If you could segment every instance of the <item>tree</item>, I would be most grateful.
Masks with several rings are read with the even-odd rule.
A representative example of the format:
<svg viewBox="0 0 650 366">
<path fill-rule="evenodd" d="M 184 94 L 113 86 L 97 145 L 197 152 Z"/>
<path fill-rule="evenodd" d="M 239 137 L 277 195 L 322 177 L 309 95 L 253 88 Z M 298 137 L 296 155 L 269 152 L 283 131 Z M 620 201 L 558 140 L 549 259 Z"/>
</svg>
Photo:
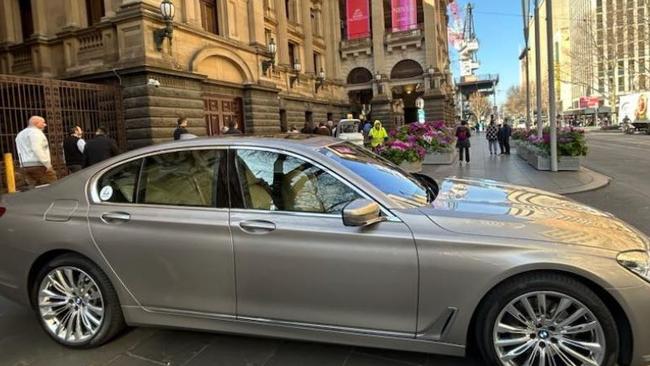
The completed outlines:
<svg viewBox="0 0 650 366">
<path fill-rule="evenodd" d="M 504 104 L 504 111 L 508 116 L 520 118 L 525 117 L 526 113 L 526 92 L 525 88 L 521 88 L 518 86 L 513 86 L 508 89 L 507 94 L 506 100 Z"/>
<path fill-rule="evenodd" d="M 469 96 L 469 108 L 476 120 L 475 122 L 479 121 L 486 118 L 491 113 L 492 107 L 490 100 L 486 96 L 479 92 L 475 92 Z"/>
</svg>

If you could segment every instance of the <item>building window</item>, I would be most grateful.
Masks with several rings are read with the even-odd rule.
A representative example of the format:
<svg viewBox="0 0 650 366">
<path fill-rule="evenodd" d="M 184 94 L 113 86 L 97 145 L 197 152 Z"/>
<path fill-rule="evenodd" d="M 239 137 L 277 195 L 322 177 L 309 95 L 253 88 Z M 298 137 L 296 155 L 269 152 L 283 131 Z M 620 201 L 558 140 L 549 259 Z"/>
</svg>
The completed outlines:
<svg viewBox="0 0 650 366">
<path fill-rule="evenodd" d="M 92 26 L 100 22 L 105 15 L 104 0 L 86 0 L 86 8 L 87 14 L 88 26 Z"/>
<path fill-rule="evenodd" d="M 320 13 L 319 11 L 315 9 L 311 9 L 310 12 L 312 26 L 312 30 L 313 34 L 317 36 L 321 36 L 322 35 L 321 31 L 320 22 Z"/>
<path fill-rule="evenodd" d="M 22 34 L 23 40 L 28 40 L 34 32 L 34 26 L 32 13 L 31 0 L 20 0 L 19 5 L 21 25 Z"/>
<path fill-rule="evenodd" d="M 287 20 L 291 22 L 297 22 L 296 9 L 296 1 L 294 0 L 285 0 L 285 8 Z"/>
<path fill-rule="evenodd" d="M 296 64 L 300 64 L 299 54 L 298 51 L 298 47 L 296 44 L 289 42 L 288 46 L 289 52 L 289 58 L 291 65 L 292 69 L 293 67 L 294 69 Z"/>
<path fill-rule="evenodd" d="M 314 71 L 313 69 L 314 74 L 318 75 L 322 67 L 321 60 L 321 56 L 319 53 L 315 52 L 314 51 L 313 57 L 313 61 Z"/>
<path fill-rule="evenodd" d="M 218 19 L 218 15 L 217 4 L 216 0 L 200 0 L 200 6 L 202 21 L 202 25 L 203 29 L 211 33 L 215 34 L 219 34 L 218 25 L 219 27 Z"/>
</svg>

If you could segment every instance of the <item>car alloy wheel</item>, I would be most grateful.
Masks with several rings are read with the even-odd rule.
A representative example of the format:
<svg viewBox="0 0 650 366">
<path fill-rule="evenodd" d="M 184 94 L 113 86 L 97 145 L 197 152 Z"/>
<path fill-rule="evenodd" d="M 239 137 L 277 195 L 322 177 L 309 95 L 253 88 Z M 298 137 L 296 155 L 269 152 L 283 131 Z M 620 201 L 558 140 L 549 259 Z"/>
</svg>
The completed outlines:
<svg viewBox="0 0 650 366">
<path fill-rule="evenodd" d="M 575 298 L 561 293 L 548 291 L 538 291 L 527 293 L 512 300 L 498 315 L 493 331 L 493 341 L 497 356 L 503 366 L 590 365 L 596 366 L 602 365 L 606 354 L 606 338 L 602 325 L 591 310 Z"/>
<path fill-rule="evenodd" d="M 92 277 L 82 270 L 71 266 L 61 266 L 53 269 L 45 275 L 39 288 L 38 295 L 38 305 L 40 317 L 47 331 L 58 340 L 66 344 L 80 344 L 86 342 L 97 334 L 103 323 L 105 310 L 104 301 L 100 288 Z"/>
</svg>

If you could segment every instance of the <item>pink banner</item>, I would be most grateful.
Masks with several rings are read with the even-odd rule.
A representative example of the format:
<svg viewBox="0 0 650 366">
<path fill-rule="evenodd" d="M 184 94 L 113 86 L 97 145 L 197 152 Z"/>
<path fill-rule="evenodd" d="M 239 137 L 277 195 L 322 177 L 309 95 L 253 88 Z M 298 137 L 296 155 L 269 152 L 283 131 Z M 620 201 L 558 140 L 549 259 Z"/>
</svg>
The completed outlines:
<svg viewBox="0 0 650 366">
<path fill-rule="evenodd" d="M 347 16 L 347 38 L 352 39 L 365 38 L 370 36 L 370 15 L 369 0 L 347 0 L 346 2 L 347 10 L 346 8 Z"/>
<path fill-rule="evenodd" d="M 405 31 L 417 28 L 417 9 L 416 0 L 392 0 L 392 24 L 393 32 L 401 31 Z"/>
</svg>

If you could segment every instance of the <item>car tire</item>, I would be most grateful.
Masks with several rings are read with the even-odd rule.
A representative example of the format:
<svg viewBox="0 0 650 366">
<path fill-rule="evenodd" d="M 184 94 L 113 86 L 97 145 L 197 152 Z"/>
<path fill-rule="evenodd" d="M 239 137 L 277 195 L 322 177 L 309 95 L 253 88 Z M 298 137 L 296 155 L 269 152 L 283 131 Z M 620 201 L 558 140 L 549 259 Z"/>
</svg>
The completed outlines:
<svg viewBox="0 0 650 366">
<path fill-rule="evenodd" d="M 592 336 L 604 341 L 605 346 L 599 357 L 599 366 L 612 366 L 616 364 L 619 352 L 619 335 L 615 320 L 605 304 L 594 291 L 578 280 L 568 276 L 552 273 L 537 273 L 538 274 L 525 275 L 503 283 L 489 293 L 476 317 L 476 344 L 486 364 L 511 366 L 524 364 L 530 354 L 525 354 L 507 361 L 502 361 L 500 357 L 518 353 L 514 351 L 516 347 L 525 347 L 523 343 L 505 347 L 509 340 L 521 342 L 515 338 L 526 339 L 526 344 L 533 344 L 547 349 L 541 350 L 533 358 L 535 365 L 539 364 L 541 351 L 546 356 L 553 355 L 559 366 L 570 363 L 562 361 L 556 350 L 560 350 L 564 355 L 570 355 L 566 350 L 566 345 L 571 345 L 572 349 L 580 350 L 566 341 L 560 333 L 560 328 L 555 327 L 558 323 L 548 319 L 544 320 L 545 324 L 538 323 L 522 332 L 518 330 L 526 328 L 520 318 L 510 315 L 520 310 L 521 315 L 528 314 L 524 301 L 530 304 L 534 314 L 540 319 L 542 313 L 558 316 L 557 310 L 562 307 L 562 296 L 566 296 L 566 305 L 571 299 L 576 300 L 566 311 L 560 312 L 560 323 L 569 320 L 571 313 L 577 314 L 581 306 L 587 309 L 585 318 L 578 318 L 575 323 L 569 323 L 563 330 L 567 331 L 580 320 L 586 322 L 597 320 L 601 327 L 596 330 L 581 332 L 579 337 Z M 517 331 L 509 332 L 513 324 L 520 324 Z M 540 310 L 540 304 L 544 304 L 545 312 Z M 511 305 L 515 305 L 515 310 L 509 310 Z M 576 340 L 577 335 L 568 334 Z M 499 346 L 494 342 L 498 336 Z M 553 333 L 549 332 L 547 325 L 552 329 Z M 583 355 L 591 352 L 584 350 Z M 556 304 L 553 310 L 553 300 Z M 504 325 L 509 326 L 506 331 Z"/>
<path fill-rule="evenodd" d="M 32 288 L 31 297 L 34 310 L 44 331 L 57 342 L 67 347 L 82 349 L 97 347 L 109 341 L 121 332 L 125 327 L 125 323 L 119 300 L 114 288 L 106 274 L 96 265 L 86 258 L 75 254 L 65 254 L 52 260 L 39 270 Z M 65 331 L 57 333 L 60 325 L 64 323 L 74 330 L 67 338 Z M 66 285 L 62 287 L 58 275 L 63 276 L 63 281 Z M 67 286 L 71 282 L 79 286 Z M 72 316 L 65 318 L 66 314 L 76 314 Z M 71 272 L 73 280 L 68 279 Z M 59 284 L 54 285 L 52 278 Z M 54 317 L 55 312 L 62 314 Z M 101 316 L 97 315 L 101 309 Z"/>
</svg>

